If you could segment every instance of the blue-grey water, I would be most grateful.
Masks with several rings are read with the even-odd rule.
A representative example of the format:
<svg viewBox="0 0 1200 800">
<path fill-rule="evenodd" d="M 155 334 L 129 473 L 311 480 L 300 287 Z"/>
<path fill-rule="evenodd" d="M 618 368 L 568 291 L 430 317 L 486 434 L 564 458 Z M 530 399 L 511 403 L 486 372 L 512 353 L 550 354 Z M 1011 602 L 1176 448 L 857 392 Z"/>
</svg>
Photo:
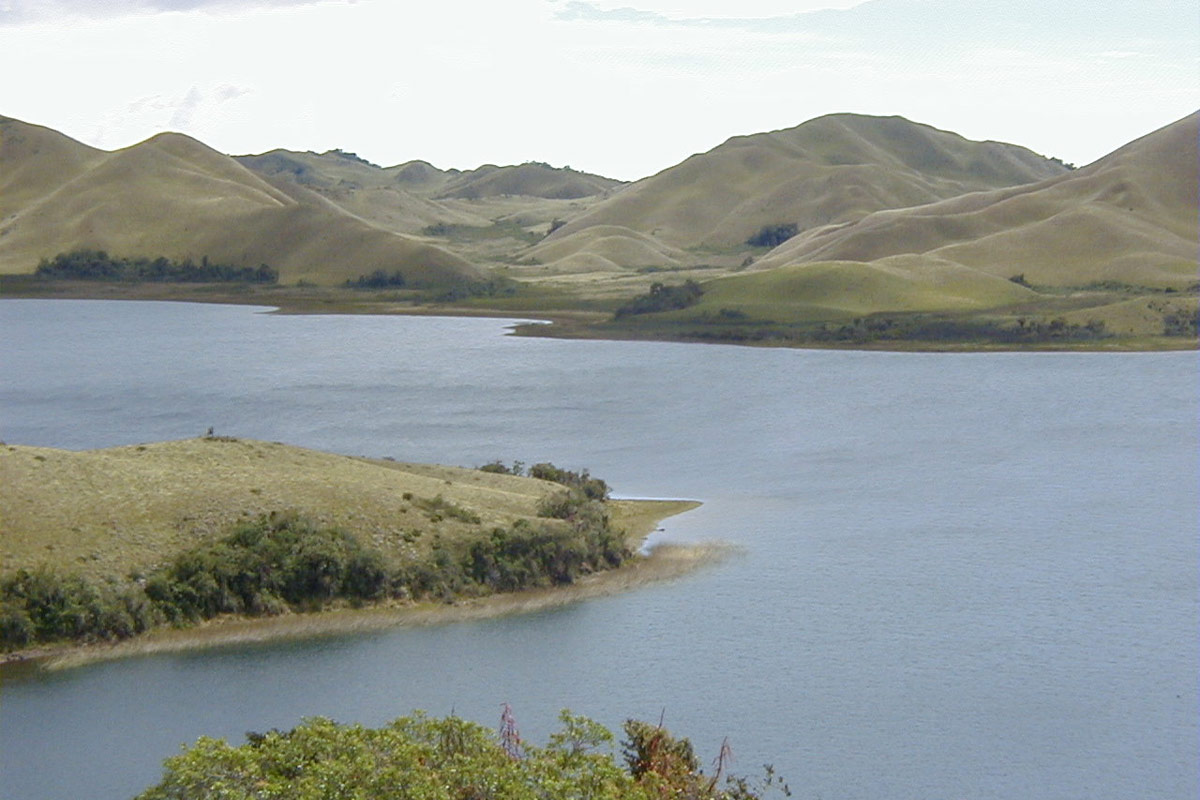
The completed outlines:
<svg viewBox="0 0 1200 800">
<path fill-rule="evenodd" d="M 743 554 L 682 580 L 538 614 L 448 626 L 126 660 L 47 675 L 8 676 L 0 692 L 0 798 L 127 798 L 159 778 L 161 759 L 202 734 L 240 739 L 245 731 L 288 726 L 311 714 L 374 725 L 417 708 L 496 724 L 503 701 L 512 703 L 525 737 L 543 742 L 563 706 L 616 727 L 627 716 L 664 721 L 711 758 L 728 735 L 741 773 L 773 762 L 800 798 L 1196 799 L 1198 791 L 1198 391 L 1196 354 L 891 354 L 514 338 L 501 320 L 268 315 L 259 309 L 181 304 L 4 300 L 0 307 L 0 438 L 10 443 L 85 448 L 200 435 L 205 429 L 341 452 L 466 465 L 517 459 L 591 468 L 624 495 L 697 498 L 704 506 L 667 522 L 664 539 L 733 541 Z"/>
</svg>

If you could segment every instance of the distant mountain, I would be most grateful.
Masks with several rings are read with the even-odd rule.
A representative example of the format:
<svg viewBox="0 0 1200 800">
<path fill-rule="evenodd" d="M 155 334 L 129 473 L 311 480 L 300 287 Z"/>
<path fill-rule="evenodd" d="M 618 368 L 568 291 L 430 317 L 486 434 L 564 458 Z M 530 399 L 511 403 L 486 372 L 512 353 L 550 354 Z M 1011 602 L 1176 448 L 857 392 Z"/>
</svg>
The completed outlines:
<svg viewBox="0 0 1200 800">
<path fill-rule="evenodd" d="M 465 199 L 502 196 L 520 196 L 567 200 L 600 195 L 624 186 L 623 182 L 597 175 L 576 171 L 569 168 L 556 168 L 546 164 L 532 162 L 514 166 L 485 165 L 455 177 L 438 193 L 438 197 L 452 197 Z"/>
<path fill-rule="evenodd" d="M 566 212 L 568 201 L 594 198 L 625 185 L 621 181 L 533 162 L 515 166 L 485 165 L 470 171 L 442 170 L 422 160 L 385 168 L 368 163 L 353 154 L 334 150 L 322 154 L 276 150 L 259 155 L 239 156 L 238 161 L 276 186 L 294 195 L 311 193 L 372 224 L 395 233 L 426 236 L 430 230 L 488 229 L 501 220 L 526 228 L 546 230 L 551 220 Z M 491 250 L 471 250 L 471 244 L 442 235 L 435 238 L 440 246 L 451 248 L 473 261 L 496 256 Z M 526 244 L 528 239 L 512 240 L 512 250 Z"/>
<path fill-rule="evenodd" d="M 80 248 L 102 249 L 119 256 L 209 257 L 224 263 L 249 266 L 265 263 L 278 270 L 283 282 L 337 283 L 378 269 L 402 271 L 412 285 L 440 285 L 483 277 L 481 272 L 465 260 L 439 248 L 376 227 L 301 187 L 268 181 L 232 159 L 182 134 L 164 133 L 131 147 L 110 153 L 90 148 L 49 129 L 0 117 L 0 273 L 31 272 L 42 258 Z"/>
<path fill-rule="evenodd" d="M 1022 147 L 994 142 L 977 142 L 899 117 L 878 117 L 834 113 L 786 130 L 736 137 L 719 146 L 633 184 L 556 231 L 542 248 L 597 225 L 651 235 L 670 247 L 718 250 L 745 249 L 745 242 L 767 225 L 794 225 L 798 231 L 855 220 L 880 209 L 913 206 L 976 191 L 1032 182 L 1061 174 L 1067 169 Z M 546 261 L 536 249 L 529 256 Z"/>
<path fill-rule="evenodd" d="M 783 244 L 754 264 L 756 269 L 829 261 L 866 263 L 897 256 L 919 256 L 928 263 L 950 263 L 1002 278 L 1022 274 L 1029 283 L 1054 286 L 1080 286 L 1097 282 L 1114 282 L 1164 288 L 1192 285 L 1197 281 L 1197 138 L 1200 133 L 1200 116 L 1200 111 L 1130 143 L 1085 168 L 1032 184 L 964 195 L 924 206 L 879 211 L 853 222 L 811 230 Z"/>
<path fill-rule="evenodd" d="M 372 224 L 395 233 L 418 234 L 426 227 L 437 223 L 487 227 L 492 223 L 488 216 L 452 207 L 430 198 L 461 172 L 442 171 L 425 162 L 409 162 L 398 167 L 382 168 L 338 151 L 331 151 L 321 154 L 278 149 L 258 155 L 235 156 L 235 160 L 283 191 L 310 198 L 319 197 Z"/>
</svg>

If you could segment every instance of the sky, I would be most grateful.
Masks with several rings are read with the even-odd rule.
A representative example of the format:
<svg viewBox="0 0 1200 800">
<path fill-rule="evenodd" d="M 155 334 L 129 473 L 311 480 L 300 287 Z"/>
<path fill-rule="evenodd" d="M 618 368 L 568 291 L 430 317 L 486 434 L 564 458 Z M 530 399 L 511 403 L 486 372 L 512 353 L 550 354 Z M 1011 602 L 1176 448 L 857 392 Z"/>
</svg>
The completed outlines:
<svg viewBox="0 0 1200 800">
<path fill-rule="evenodd" d="M 652 174 L 737 135 L 787 128 L 830 112 L 898 115 L 973 138 L 1009 141 L 1081 165 L 1200 108 L 1200 8 L 1189 0 L 454 0 L 0 0 L 0 114 L 43 125 L 106 151 L 126 147 L 164 130 L 184 132 L 227 154 L 261 153 L 274 148 L 351 151 L 383 167 L 419 158 L 443 168 L 541 161 L 630 180 Z"/>
</svg>

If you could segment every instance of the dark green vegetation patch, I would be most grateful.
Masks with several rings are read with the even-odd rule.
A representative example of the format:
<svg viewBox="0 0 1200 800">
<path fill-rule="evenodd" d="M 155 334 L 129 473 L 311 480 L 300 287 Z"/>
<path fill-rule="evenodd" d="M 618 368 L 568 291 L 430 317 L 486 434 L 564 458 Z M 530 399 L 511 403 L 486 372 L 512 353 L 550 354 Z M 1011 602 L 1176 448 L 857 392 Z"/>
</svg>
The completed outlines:
<svg viewBox="0 0 1200 800">
<path fill-rule="evenodd" d="M 49 280 L 76 280 L 101 281 L 207 283 L 239 282 L 244 283 L 275 284 L 278 280 L 278 272 L 264 263 L 255 268 L 210 262 L 208 256 L 203 256 L 199 265 L 188 259 L 174 261 L 161 256 L 153 259 L 115 257 L 102 250 L 77 250 L 60 254 L 49 260 L 43 259 L 34 272 L 37 278 Z"/>
</svg>

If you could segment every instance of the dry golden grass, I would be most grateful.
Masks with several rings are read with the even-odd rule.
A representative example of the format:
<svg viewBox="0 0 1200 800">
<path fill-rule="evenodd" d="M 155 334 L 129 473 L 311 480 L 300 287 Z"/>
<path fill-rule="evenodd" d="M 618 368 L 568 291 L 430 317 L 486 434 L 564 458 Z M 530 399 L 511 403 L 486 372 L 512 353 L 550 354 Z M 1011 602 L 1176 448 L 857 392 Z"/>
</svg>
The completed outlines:
<svg viewBox="0 0 1200 800">
<path fill-rule="evenodd" d="M 661 267 L 676 268 L 691 260 L 687 254 L 648 235 L 626 227 L 610 225 L 594 225 L 564 237 L 553 237 L 522 253 L 522 260 L 540 261 L 556 273 L 579 271 L 578 266 L 587 263 L 579 257 L 602 261 L 593 261 L 597 266 L 610 265 L 617 269 L 634 269 L 642 267 Z"/>
<path fill-rule="evenodd" d="M 630 186 L 582 216 L 575 218 L 554 237 L 561 239 L 595 225 L 614 225 L 653 235 L 676 247 L 737 247 L 766 224 L 797 223 L 801 229 L 855 220 L 877 209 L 912 206 L 976 190 L 1020 184 L 1056 175 L 1062 169 L 1022 147 L 991 142 L 972 142 L 953 134 L 902 119 L 840 114 L 817 118 L 791 129 L 736 138 Z"/>
<path fill-rule="evenodd" d="M 0 561 L 3 571 L 48 564 L 98 577 L 120 576 L 158 564 L 184 549 L 224 533 L 236 522 L 274 511 L 294 511 L 319 523 L 341 527 L 389 553 L 401 554 L 424 551 L 434 531 L 446 539 L 482 535 L 495 526 L 508 526 L 518 519 L 535 517 L 538 500 L 562 487 L 542 481 L 469 469 L 354 458 L 262 441 L 202 438 L 79 452 L 21 446 L 0 446 Z M 685 509 L 678 505 L 613 501 L 614 523 L 639 538 L 653 528 L 653 521 Z M 461 519 L 448 509 L 461 509 L 480 518 L 478 523 Z"/>
<path fill-rule="evenodd" d="M 498 167 L 494 165 L 486 165 L 452 178 L 440 191 L 437 196 L 473 199 L 501 196 L 518 196 L 551 199 L 575 199 L 600 195 L 619 188 L 624 183 L 602 176 L 579 172 L 565 168 L 554 168 L 543 164 L 528 163 L 519 165 Z"/>
<path fill-rule="evenodd" d="M 1031 185 L 966 195 L 921 207 L 876 212 L 855 223 L 807 232 L 777 248 L 754 265 L 761 270 L 799 263 L 838 261 L 874 262 L 891 256 L 916 254 L 932 261 L 948 261 L 999 277 L 1021 274 L 1034 285 L 1077 286 L 1106 281 L 1165 288 L 1188 286 L 1196 281 L 1197 211 L 1197 137 L 1200 114 L 1194 114 L 1122 148 L 1083 169 Z"/>
</svg>

